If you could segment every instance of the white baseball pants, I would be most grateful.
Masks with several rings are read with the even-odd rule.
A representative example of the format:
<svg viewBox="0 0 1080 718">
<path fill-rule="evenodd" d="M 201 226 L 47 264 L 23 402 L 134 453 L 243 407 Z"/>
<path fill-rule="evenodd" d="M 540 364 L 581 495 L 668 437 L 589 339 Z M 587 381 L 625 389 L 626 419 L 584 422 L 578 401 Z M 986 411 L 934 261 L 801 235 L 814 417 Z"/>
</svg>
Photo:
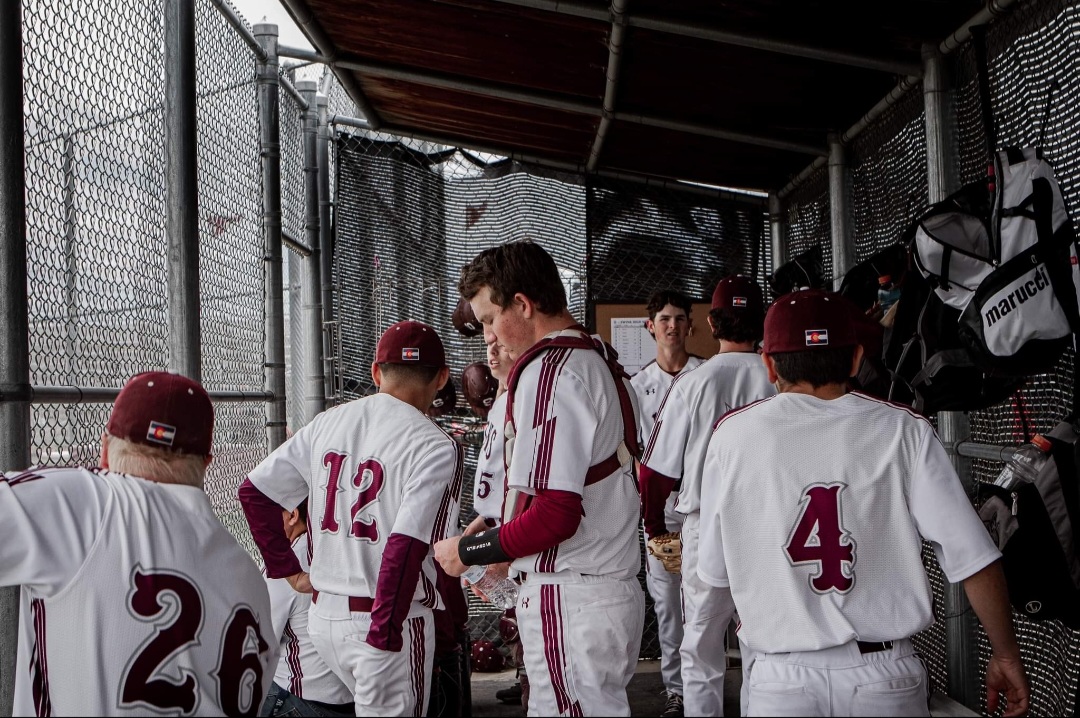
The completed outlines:
<svg viewBox="0 0 1080 718">
<path fill-rule="evenodd" d="M 697 574 L 699 546 L 699 513 L 693 513 L 685 517 L 682 529 L 682 588 L 684 623 L 681 647 L 684 711 L 686 716 L 723 716 L 726 659 L 725 638 L 728 627 L 736 611 L 730 590 L 713 587 L 701 581 Z"/>
<path fill-rule="evenodd" d="M 908 639 L 893 641 L 893 648 L 878 652 L 862 654 L 854 641 L 837 647 L 812 652 L 756 654 L 750 676 L 748 716 L 928 716 L 928 680 L 924 666 Z"/>
<path fill-rule="evenodd" d="M 353 688 L 356 716 L 426 716 L 433 667 L 434 627 L 431 610 L 414 603 L 403 625 L 403 649 L 399 652 L 389 652 L 376 649 L 364 642 L 371 622 L 370 613 L 349 612 L 347 597 L 321 593 L 309 609 L 309 633 L 317 652 L 345 684 Z"/>
<path fill-rule="evenodd" d="M 550 574 L 529 574 L 521 586 L 516 613 L 530 687 L 528 710 L 529 716 L 630 716 L 626 688 L 636 668 L 644 619 L 644 595 L 636 578 L 616 579 L 565 572 Z"/>
<path fill-rule="evenodd" d="M 658 627 L 658 634 L 661 651 L 661 672 L 664 686 L 667 690 L 683 695 L 680 648 L 683 638 L 683 622 L 681 584 L 681 575 L 668 572 L 660 561 L 651 555 L 646 555 L 646 586 L 653 601 Z"/>
</svg>

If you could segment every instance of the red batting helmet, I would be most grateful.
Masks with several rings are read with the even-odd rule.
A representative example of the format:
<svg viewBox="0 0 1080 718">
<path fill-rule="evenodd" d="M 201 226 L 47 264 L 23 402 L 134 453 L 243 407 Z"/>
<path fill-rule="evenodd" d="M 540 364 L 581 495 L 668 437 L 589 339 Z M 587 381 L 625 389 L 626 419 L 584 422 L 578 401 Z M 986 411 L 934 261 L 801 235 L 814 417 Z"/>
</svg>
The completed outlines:
<svg viewBox="0 0 1080 718">
<path fill-rule="evenodd" d="M 455 409 L 457 401 L 457 392 L 452 380 L 448 378 L 445 384 L 438 392 L 427 412 L 429 416 L 436 417 L 447 415 Z"/>
<path fill-rule="evenodd" d="M 484 639 L 473 642 L 471 654 L 472 662 L 472 670 L 480 672 L 497 672 L 502 671 L 505 667 L 506 662 L 505 657 L 496 647 L 492 641 Z"/>
<path fill-rule="evenodd" d="M 467 403 L 482 419 L 486 419 L 489 410 L 497 395 L 498 389 L 498 382 L 493 376 L 487 364 L 480 362 L 474 362 L 464 369 L 461 380 L 463 393 Z"/>
<path fill-rule="evenodd" d="M 477 319 L 468 301 L 461 297 L 452 315 L 452 322 L 455 328 L 462 334 L 467 337 L 473 337 L 481 335 L 483 331 L 482 325 Z"/>
</svg>

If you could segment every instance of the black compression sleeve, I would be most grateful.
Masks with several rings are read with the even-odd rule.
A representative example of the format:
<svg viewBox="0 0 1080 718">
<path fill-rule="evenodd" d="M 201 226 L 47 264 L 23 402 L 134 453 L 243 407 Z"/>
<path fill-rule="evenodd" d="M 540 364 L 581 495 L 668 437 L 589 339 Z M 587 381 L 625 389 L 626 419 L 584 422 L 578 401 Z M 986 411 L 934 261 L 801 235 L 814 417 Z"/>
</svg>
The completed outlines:
<svg viewBox="0 0 1080 718">
<path fill-rule="evenodd" d="M 485 565 L 510 561 L 513 559 L 505 553 L 501 546 L 499 538 L 499 528 L 488 530 L 482 533 L 462 538 L 458 544 L 459 558 L 465 565 Z"/>
</svg>

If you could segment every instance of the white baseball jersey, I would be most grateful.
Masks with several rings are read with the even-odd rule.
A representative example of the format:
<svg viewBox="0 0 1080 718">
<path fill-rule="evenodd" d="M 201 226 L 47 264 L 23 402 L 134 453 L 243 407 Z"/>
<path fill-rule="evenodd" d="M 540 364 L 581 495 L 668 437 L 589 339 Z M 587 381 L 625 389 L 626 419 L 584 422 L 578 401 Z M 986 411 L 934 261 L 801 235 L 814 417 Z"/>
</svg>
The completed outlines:
<svg viewBox="0 0 1080 718">
<path fill-rule="evenodd" d="M 485 427 L 483 444 L 478 456 L 474 484 L 474 508 L 478 515 L 490 519 L 501 520 L 503 500 L 505 493 L 505 478 L 503 424 L 505 420 L 506 393 L 504 392 L 495 399 L 489 411 L 489 419 Z"/>
<path fill-rule="evenodd" d="M 311 595 L 295 591 L 284 578 L 266 579 L 271 605 L 274 634 L 280 644 L 279 659 L 274 677 L 276 684 L 299 698 L 337 705 L 353 703 L 353 693 L 326 664 L 315 648 L 308 633 L 308 612 L 311 605 Z M 304 572 L 310 569 L 310 543 L 308 533 L 303 533 L 293 541 L 292 548 Z"/>
<path fill-rule="evenodd" d="M 725 352 L 714 356 L 693 371 L 682 374 L 675 378 L 659 409 L 655 425 L 643 452 L 642 464 L 667 477 L 680 481 L 676 511 L 685 515 L 699 511 L 702 480 L 702 470 L 709 438 L 716 421 L 731 410 L 776 393 L 775 387 L 769 382 L 767 371 L 759 354 L 751 352 Z"/>
<path fill-rule="evenodd" d="M 802 394 L 784 393 L 727 415 L 719 424 L 709 443 L 702 496 L 701 535 L 700 578 L 714 586 L 730 586 L 742 624 L 740 636 L 752 649 L 769 653 L 820 650 L 855 640 L 884 641 L 909 637 L 932 624 L 931 593 L 921 558 L 922 539 L 931 541 L 947 580 L 959 583 L 1001 556 L 980 521 L 930 423 L 909 409 L 852 392 L 832 401 Z"/>
<path fill-rule="evenodd" d="M 267 590 L 256 564 L 219 522 L 204 491 L 196 487 L 162 484 L 99 469 L 45 468 L 7 476 L 0 483 L 0 521 L 5 527 L 5 539 L 0 545 L 0 584 L 22 586 L 21 636 L 32 638 L 19 644 L 14 709 L 15 715 L 256 715 L 270 686 L 277 657 Z"/>
<path fill-rule="evenodd" d="M 512 445 L 506 445 L 508 466 L 507 487 L 533 494 L 537 488 L 575 492 L 583 497 L 584 515 L 574 536 L 544 552 L 514 560 L 513 568 L 526 573 L 548 573 L 565 570 L 615 578 L 636 577 L 640 567 L 638 528 L 640 520 L 640 499 L 629 461 L 610 476 L 588 486 L 584 485 L 588 468 L 611 457 L 625 439 L 618 393 L 605 360 L 594 350 L 559 348 L 546 350 L 529 362 L 519 376 L 513 405 L 515 434 Z M 636 395 L 627 380 L 625 386 L 637 416 Z"/>
<path fill-rule="evenodd" d="M 314 590 L 345 596 L 374 598 L 383 554 L 390 534 L 400 534 L 431 544 L 450 535 L 450 529 L 457 526 L 463 466 L 460 446 L 421 411 L 389 394 L 381 393 L 361 398 L 322 412 L 270 455 L 249 474 L 250 481 L 270 499 L 290 510 L 309 497 L 309 530 L 313 547 L 310 578 Z M 413 600 L 433 609 L 443 607 L 435 585 L 434 553 L 429 549 Z"/>
<path fill-rule="evenodd" d="M 638 435 L 639 447 L 644 447 L 650 437 L 662 402 L 676 375 L 670 374 L 661 368 L 657 362 L 652 361 L 631 378 L 631 383 L 637 395 L 640 412 L 638 419 Z M 669 531 L 678 531 L 681 524 L 681 515 L 676 512 L 675 508 L 678 497 L 678 491 L 672 491 L 667 500 L 665 507 L 665 517 Z M 681 375 L 692 370 L 704 363 L 706 359 L 690 354 L 686 366 L 678 373 Z"/>
</svg>

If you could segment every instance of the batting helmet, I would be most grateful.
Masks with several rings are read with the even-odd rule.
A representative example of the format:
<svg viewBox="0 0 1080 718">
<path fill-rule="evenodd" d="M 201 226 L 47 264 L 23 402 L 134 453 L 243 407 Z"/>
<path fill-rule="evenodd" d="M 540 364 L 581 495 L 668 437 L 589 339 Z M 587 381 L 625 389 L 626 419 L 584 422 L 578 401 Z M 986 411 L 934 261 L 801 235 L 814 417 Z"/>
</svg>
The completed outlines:
<svg viewBox="0 0 1080 718">
<path fill-rule="evenodd" d="M 482 325 L 477 319 L 468 301 L 461 297 L 452 315 L 452 322 L 455 328 L 462 334 L 467 337 L 473 337 L 481 335 L 483 331 Z"/>
<path fill-rule="evenodd" d="M 428 415 L 434 417 L 444 416 L 450 413 L 455 409 L 457 400 L 457 394 L 456 389 L 452 380 L 448 379 L 444 385 L 439 391 L 428 410 Z"/>
<path fill-rule="evenodd" d="M 479 672 L 497 672 L 502 671 L 505 667 L 505 657 L 496 647 L 492 641 L 483 639 L 473 642 L 471 651 L 472 669 Z"/>
<path fill-rule="evenodd" d="M 482 362 L 475 362 L 468 365 L 464 370 L 461 378 L 463 394 L 467 403 L 481 418 L 486 419 L 490 408 L 496 397 L 498 390 L 498 382 L 493 376 L 488 366 Z"/>
</svg>

